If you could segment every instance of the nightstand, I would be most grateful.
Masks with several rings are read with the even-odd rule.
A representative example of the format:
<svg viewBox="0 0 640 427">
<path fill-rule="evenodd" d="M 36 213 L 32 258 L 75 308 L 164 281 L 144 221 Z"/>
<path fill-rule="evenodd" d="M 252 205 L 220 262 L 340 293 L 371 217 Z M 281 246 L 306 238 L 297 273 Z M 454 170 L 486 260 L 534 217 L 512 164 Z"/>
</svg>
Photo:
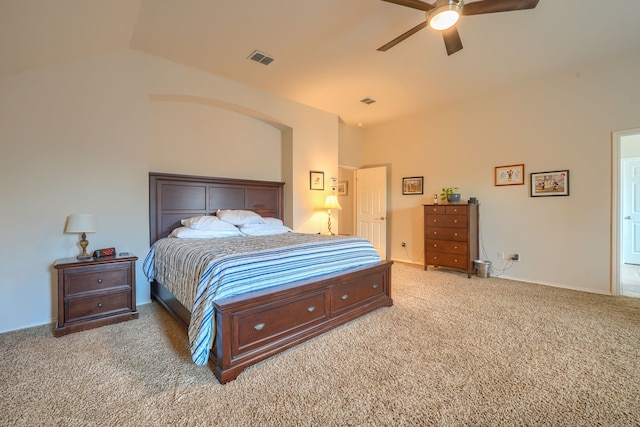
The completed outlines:
<svg viewBox="0 0 640 427">
<path fill-rule="evenodd" d="M 53 265 L 58 271 L 58 320 L 53 333 L 57 337 L 71 333 L 138 318 L 139 314 L 136 309 L 135 290 L 135 265 L 138 258 L 130 254 L 126 256 L 117 256 L 91 259 L 82 261 L 75 258 L 66 258 L 57 260 Z"/>
</svg>

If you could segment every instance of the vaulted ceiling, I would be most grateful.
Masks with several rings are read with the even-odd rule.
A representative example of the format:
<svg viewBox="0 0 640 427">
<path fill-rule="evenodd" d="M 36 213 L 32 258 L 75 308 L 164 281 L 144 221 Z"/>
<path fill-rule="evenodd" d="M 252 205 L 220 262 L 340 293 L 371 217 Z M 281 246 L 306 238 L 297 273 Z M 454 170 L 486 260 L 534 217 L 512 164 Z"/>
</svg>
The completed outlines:
<svg viewBox="0 0 640 427">
<path fill-rule="evenodd" d="M 339 115 L 346 123 L 367 125 L 520 85 L 549 78 L 560 73 L 576 73 L 601 63 L 640 54 L 640 0 L 541 0 L 534 10 L 470 16 L 463 16 L 457 27 L 465 49 L 451 56 L 447 56 L 441 35 L 427 27 L 386 52 L 378 52 L 378 48 L 424 20 L 425 12 L 377 0 L 8 0 L 0 0 L 0 76 L 109 51 L 128 48 L 148 53 L 223 77 Z M 264 65 L 247 59 L 255 49 L 275 59 L 270 65 Z M 359 101 L 365 98 L 377 101 L 368 105 Z"/>
</svg>

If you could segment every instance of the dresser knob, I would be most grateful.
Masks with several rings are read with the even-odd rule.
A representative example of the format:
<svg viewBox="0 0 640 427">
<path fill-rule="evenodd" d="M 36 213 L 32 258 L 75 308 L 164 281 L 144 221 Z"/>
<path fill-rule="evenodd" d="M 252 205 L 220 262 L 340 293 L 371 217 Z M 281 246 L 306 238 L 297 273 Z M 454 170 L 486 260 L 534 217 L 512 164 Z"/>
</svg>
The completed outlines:
<svg viewBox="0 0 640 427">
<path fill-rule="evenodd" d="M 456 223 L 458 222 L 458 221 L 457 219 L 452 222 Z"/>
<path fill-rule="evenodd" d="M 254 330 L 259 331 L 263 329 L 265 325 L 265 323 L 258 323 L 260 324 L 256 324 L 253 328 Z"/>
<path fill-rule="evenodd" d="M 309 312 L 311 312 L 315 311 L 316 307 L 315 306 L 311 306 L 307 308 L 308 313 Z"/>
<path fill-rule="evenodd" d="M 453 236 L 456 236 L 457 238 L 458 234 L 457 232 L 453 234 L 455 235 Z"/>
<path fill-rule="evenodd" d="M 436 260 L 437 260 L 437 256 L 434 256 L 433 259 Z"/>
<path fill-rule="evenodd" d="M 103 305 L 102 303 L 98 303 L 97 306 L 98 307 L 100 308 L 104 306 Z"/>
<path fill-rule="evenodd" d="M 378 284 L 373 284 L 372 287 L 373 289 L 377 289 L 378 288 Z"/>
<path fill-rule="evenodd" d="M 454 259 L 454 262 L 456 263 L 459 261 L 456 259 Z"/>
<path fill-rule="evenodd" d="M 433 246 L 434 248 L 438 248 L 436 247 L 439 245 L 435 244 Z"/>
<path fill-rule="evenodd" d="M 342 295 L 341 298 L 342 300 L 346 300 L 348 299 L 348 295 L 346 294 L 344 295 Z"/>
<path fill-rule="evenodd" d="M 103 281 L 100 277 L 97 281 L 97 283 L 102 283 Z"/>
<path fill-rule="evenodd" d="M 434 231 L 433 234 L 436 235 L 438 234 L 437 231 Z"/>
</svg>

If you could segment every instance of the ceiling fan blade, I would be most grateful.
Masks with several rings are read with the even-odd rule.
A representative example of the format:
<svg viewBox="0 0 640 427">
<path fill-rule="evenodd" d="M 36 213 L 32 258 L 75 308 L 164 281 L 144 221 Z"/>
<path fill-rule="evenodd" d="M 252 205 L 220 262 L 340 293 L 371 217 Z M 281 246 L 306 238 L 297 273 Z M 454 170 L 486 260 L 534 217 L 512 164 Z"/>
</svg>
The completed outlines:
<svg viewBox="0 0 640 427">
<path fill-rule="evenodd" d="M 381 0 L 383 1 L 408 7 L 424 11 L 426 12 L 434 8 L 434 6 L 430 4 L 417 0 Z"/>
<path fill-rule="evenodd" d="M 455 26 L 443 31 L 442 32 L 444 41 L 448 56 L 449 56 L 463 49 L 462 42 L 457 29 Z"/>
<path fill-rule="evenodd" d="M 427 26 L 427 21 L 424 21 L 391 41 L 377 49 L 379 51 L 385 51 L 389 49 Z"/>
<path fill-rule="evenodd" d="M 535 8 L 540 0 L 483 0 L 464 4 L 461 15 L 472 15 L 492 13 L 531 9 Z"/>
</svg>

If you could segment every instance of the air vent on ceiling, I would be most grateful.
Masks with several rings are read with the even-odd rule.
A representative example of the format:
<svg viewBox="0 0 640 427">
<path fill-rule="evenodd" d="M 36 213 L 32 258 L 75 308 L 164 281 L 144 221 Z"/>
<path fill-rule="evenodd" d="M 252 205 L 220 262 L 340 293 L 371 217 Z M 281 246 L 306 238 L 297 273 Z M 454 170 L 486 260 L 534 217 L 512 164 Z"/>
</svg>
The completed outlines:
<svg viewBox="0 0 640 427">
<path fill-rule="evenodd" d="M 372 99 L 367 97 L 368 98 L 361 99 L 360 102 L 361 102 L 368 105 L 375 103 L 376 101 Z"/>
<path fill-rule="evenodd" d="M 275 58 L 270 57 L 266 54 L 256 50 L 256 51 L 252 52 L 250 56 L 248 58 L 252 60 L 260 63 L 265 65 L 269 65 L 274 59 Z"/>
</svg>

